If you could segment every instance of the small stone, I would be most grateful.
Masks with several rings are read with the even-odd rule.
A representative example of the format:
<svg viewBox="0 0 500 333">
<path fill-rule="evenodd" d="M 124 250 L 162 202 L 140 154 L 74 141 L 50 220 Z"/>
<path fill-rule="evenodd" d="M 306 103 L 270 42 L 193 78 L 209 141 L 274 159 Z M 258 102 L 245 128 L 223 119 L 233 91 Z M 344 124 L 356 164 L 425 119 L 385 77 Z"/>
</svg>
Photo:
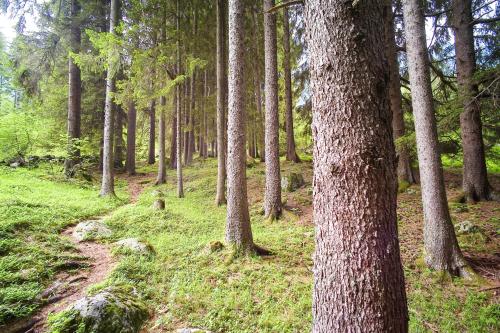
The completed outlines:
<svg viewBox="0 0 500 333">
<path fill-rule="evenodd" d="M 152 208 L 155 210 L 164 210 L 165 208 L 165 201 L 162 199 L 156 199 L 153 203 Z"/>
<path fill-rule="evenodd" d="M 466 219 L 465 221 L 458 223 L 456 227 L 459 234 L 464 234 L 477 232 L 479 229 L 478 227 L 471 222 L 467 220 Z"/>
<path fill-rule="evenodd" d="M 219 241 L 211 241 L 206 247 L 206 252 L 211 253 L 217 252 L 222 250 L 224 247 L 224 245 Z"/>
<path fill-rule="evenodd" d="M 96 239 L 105 238 L 111 236 L 112 232 L 101 220 L 92 220 L 88 221 L 84 221 L 79 223 L 75 228 L 73 232 L 73 237 L 79 242 Z"/>
<path fill-rule="evenodd" d="M 143 254 L 148 254 L 152 252 L 152 248 L 138 239 L 136 238 L 128 238 L 119 241 L 115 243 L 116 246 L 120 248 L 124 248 L 136 253 Z"/>
<path fill-rule="evenodd" d="M 413 188 L 408 188 L 406 191 L 407 194 L 412 194 L 410 195 L 416 194 L 416 190 L 412 189 Z"/>
<path fill-rule="evenodd" d="M 153 190 L 151 193 L 151 194 L 153 197 L 162 198 L 164 197 L 164 193 L 160 190 Z"/>
</svg>

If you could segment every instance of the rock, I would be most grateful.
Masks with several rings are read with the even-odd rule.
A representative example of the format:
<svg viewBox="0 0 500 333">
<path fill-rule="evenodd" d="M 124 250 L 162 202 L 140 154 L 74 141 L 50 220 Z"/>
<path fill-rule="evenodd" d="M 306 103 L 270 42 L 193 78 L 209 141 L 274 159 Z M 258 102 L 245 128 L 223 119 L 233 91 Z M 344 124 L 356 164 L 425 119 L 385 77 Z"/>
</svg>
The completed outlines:
<svg viewBox="0 0 500 333">
<path fill-rule="evenodd" d="M 456 225 L 457 231 L 460 234 L 464 234 L 477 232 L 479 229 L 478 227 L 471 222 L 467 220 L 466 220 L 462 222 L 461 222 Z"/>
<path fill-rule="evenodd" d="M 138 297 L 135 291 L 132 287 L 125 287 L 110 287 L 103 290 L 93 296 L 87 296 L 77 301 L 68 309 L 56 315 L 49 320 L 50 332 L 81 332 L 104 333 L 137 333 L 148 317 L 148 311 L 146 306 Z"/>
<path fill-rule="evenodd" d="M 207 330 L 196 328 L 181 328 L 176 330 L 176 333 L 212 333 L 212 332 Z"/>
<path fill-rule="evenodd" d="M 139 254 L 149 254 L 153 252 L 152 248 L 151 246 L 140 241 L 139 239 L 135 238 L 129 238 L 118 241 L 114 244 L 119 248 L 123 248 Z"/>
<path fill-rule="evenodd" d="M 158 198 L 162 198 L 164 197 L 164 193 L 160 190 L 153 190 L 151 193 L 152 196 Z"/>
<path fill-rule="evenodd" d="M 406 191 L 407 194 L 411 194 L 412 195 L 417 193 L 416 190 L 412 189 L 413 188 L 408 188 Z"/>
<path fill-rule="evenodd" d="M 302 174 L 295 173 L 291 173 L 281 179 L 281 185 L 282 189 L 289 192 L 293 192 L 301 187 L 305 184 Z"/>
<path fill-rule="evenodd" d="M 75 228 L 73 232 L 73 236 L 78 242 L 89 240 L 104 238 L 111 236 L 112 232 L 101 220 L 93 220 L 89 221 L 84 221 L 79 223 Z"/>
<path fill-rule="evenodd" d="M 224 245 L 219 241 L 212 241 L 206 246 L 205 251 L 209 253 L 212 253 L 220 251 L 224 248 Z"/>
<path fill-rule="evenodd" d="M 152 208 L 156 210 L 164 210 L 165 208 L 165 201 L 162 199 L 156 199 L 153 203 Z"/>
</svg>

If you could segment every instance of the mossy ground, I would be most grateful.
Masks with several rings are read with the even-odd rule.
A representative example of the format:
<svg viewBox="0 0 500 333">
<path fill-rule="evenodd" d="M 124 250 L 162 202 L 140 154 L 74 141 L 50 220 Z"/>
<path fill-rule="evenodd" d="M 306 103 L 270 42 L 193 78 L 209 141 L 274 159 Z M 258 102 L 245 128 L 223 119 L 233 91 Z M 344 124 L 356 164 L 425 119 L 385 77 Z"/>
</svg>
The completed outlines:
<svg viewBox="0 0 500 333">
<path fill-rule="evenodd" d="M 205 251 L 211 242 L 224 240 L 225 208 L 215 206 L 216 160 L 210 159 L 206 161 L 195 161 L 192 167 L 184 168 L 185 198 L 176 198 L 174 169 L 167 172 L 167 184 L 155 187 L 148 184 L 136 203 L 119 207 L 105 221 L 115 231 L 110 242 L 127 237 L 139 237 L 155 248 L 155 256 L 142 256 L 132 253 L 120 253 L 120 262 L 107 281 L 94 287 L 94 291 L 111 285 L 124 284 L 134 285 L 155 314 L 147 325 L 150 332 L 167 332 L 180 327 L 201 327 L 217 332 L 307 332 L 311 329 L 312 255 L 314 245 L 310 188 L 312 171 L 310 162 L 295 165 L 283 162 L 283 172 L 301 172 L 307 184 L 296 192 L 284 193 L 283 200 L 287 207 L 281 220 L 270 223 L 261 215 L 264 183 L 264 165 L 257 163 L 247 170 L 250 210 L 255 243 L 273 252 L 272 256 L 240 258 L 230 261 L 231 249 L 226 247 L 219 251 Z M 440 280 L 439 275 L 417 264 L 422 252 L 420 193 L 417 186 L 412 186 L 416 191 L 399 195 L 398 213 L 401 244 L 410 311 L 410 327 L 412 332 L 493 332 L 499 330 L 500 306 L 492 291 L 480 291 L 485 285 L 469 284 L 462 279 Z M 486 237 L 460 236 L 459 240 L 468 258 L 492 257 L 498 247 L 498 203 L 480 203 L 473 206 L 469 205 L 466 212 L 452 213 L 455 222 L 470 218 L 483 230 Z M 160 188 L 165 195 L 166 210 L 156 211 L 150 207 L 155 198 L 152 192 Z M 153 165 L 138 170 L 142 172 L 156 171 Z M 94 206 L 99 204 L 96 189 L 92 201 Z M 51 186 L 77 186 L 53 182 Z M 58 229 L 51 229 L 54 239 Z M 447 184 L 454 183 L 454 179 L 447 179 Z M 29 171 L 24 176 L 33 177 Z"/>
</svg>

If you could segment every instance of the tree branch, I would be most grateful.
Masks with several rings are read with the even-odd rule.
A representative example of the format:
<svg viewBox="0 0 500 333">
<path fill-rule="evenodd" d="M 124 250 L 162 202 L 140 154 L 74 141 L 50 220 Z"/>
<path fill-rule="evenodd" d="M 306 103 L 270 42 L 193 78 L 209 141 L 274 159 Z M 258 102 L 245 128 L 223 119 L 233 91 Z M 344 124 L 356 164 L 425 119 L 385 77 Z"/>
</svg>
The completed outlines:
<svg viewBox="0 0 500 333">
<path fill-rule="evenodd" d="M 284 1 L 268 10 L 264 13 L 272 13 L 277 11 L 282 8 L 287 7 L 294 5 L 303 5 L 303 0 L 290 0 L 288 1 Z"/>
</svg>

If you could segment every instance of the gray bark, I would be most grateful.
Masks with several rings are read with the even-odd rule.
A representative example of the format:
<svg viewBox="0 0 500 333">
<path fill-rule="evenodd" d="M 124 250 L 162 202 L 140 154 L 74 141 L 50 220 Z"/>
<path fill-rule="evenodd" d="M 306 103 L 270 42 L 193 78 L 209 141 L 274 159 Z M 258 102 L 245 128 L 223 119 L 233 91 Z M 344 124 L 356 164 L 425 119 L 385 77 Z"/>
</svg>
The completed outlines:
<svg viewBox="0 0 500 333">
<path fill-rule="evenodd" d="M 184 198 L 183 181 L 182 171 L 181 154 L 182 127 L 181 114 L 181 90 L 179 84 L 176 87 L 176 99 L 177 103 L 176 107 L 177 119 L 177 126 L 176 130 L 177 134 L 177 147 L 176 151 L 177 157 L 177 194 L 179 198 Z M 177 68 L 177 73 L 180 74 L 181 63 L 180 54 L 180 39 L 178 36 L 176 43 L 177 48 L 176 52 Z M 178 33 L 180 30 L 180 15 L 179 0 L 177 0 L 177 10 L 176 27 Z"/>
<path fill-rule="evenodd" d="M 115 112 L 115 116 L 114 145 L 114 168 L 119 169 L 123 169 L 123 116 L 124 114 L 121 105 L 114 105 Z"/>
<path fill-rule="evenodd" d="M 408 332 L 408 318 L 403 271 L 400 256 L 396 212 L 396 158 L 392 135 L 388 90 L 387 64 L 384 53 L 384 3 L 379 1 L 346 2 L 326 0 L 306 0 L 305 5 L 306 35 L 310 58 L 313 120 L 312 127 L 314 142 L 314 163 L 313 198 L 315 235 L 313 309 L 313 332 Z"/>
<path fill-rule="evenodd" d="M 260 31 L 258 22 L 256 16 L 256 11 L 254 10 L 252 14 L 252 21 L 255 31 L 252 38 L 254 49 L 255 54 L 253 58 L 254 62 L 253 80 L 255 93 L 255 104 L 256 102 L 258 120 L 257 125 L 257 144 L 261 149 L 260 160 L 265 163 L 265 137 L 264 128 L 263 124 L 264 118 L 262 107 L 261 77 L 261 65 L 260 58 L 261 50 L 259 46 L 259 42 L 258 38 Z"/>
<path fill-rule="evenodd" d="M 159 134 L 158 137 L 158 146 L 159 152 L 158 150 L 159 155 L 158 160 L 159 160 L 158 167 L 158 171 L 157 178 L 155 183 L 156 185 L 165 184 L 166 180 L 165 147 L 165 141 L 166 137 L 165 128 L 165 111 L 166 99 L 163 95 L 160 98 L 160 108 L 161 108 L 158 127 Z"/>
<path fill-rule="evenodd" d="M 226 203 L 225 185 L 226 181 L 226 159 L 225 130 L 226 126 L 225 113 L 225 100 L 227 85 L 227 81 L 225 69 L 225 27 L 225 10 L 226 0 L 217 0 L 217 69 L 217 149 L 218 168 L 217 179 L 217 192 L 215 201 L 218 206 Z"/>
<path fill-rule="evenodd" d="M 244 64 L 244 0 L 231 0 L 229 4 L 229 72 L 228 119 L 228 133 L 227 178 L 228 184 L 227 201 L 226 242 L 233 246 L 236 253 L 249 253 L 253 251 L 253 241 L 249 215 L 247 196 L 245 139 L 246 125 L 246 113 L 244 101 L 244 74 L 243 70 Z M 224 151 L 218 151 L 222 155 Z"/>
<path fill-rule="evenodd" d="M 448 208 L 443 175 L 438 146 L 437 128 L 434 110 L 425 33 L 423 10 L 420 0 L 404 0 L 403 5 L 408 62 L 417 145 L 424 216 L 424 259 L 428 266 L 433 269 L 466 276 L 468 272 L 468 268 L 459 248 L 454 229 L 451 220 Z"/>
<path fill-rule="evenodd" d="M 172 126 L 171 133 L 172 137 L 171 140 L 170 161 L 170 168 L 172 169 L 176 169 L 177 157 L 177 130 L 176 132 L 177 120 L 176 107 L 177 103 L 176 94 L 174 91 L 173 105 L 172 120 Z"/>
<path fill-rule="evenodd" d="M 136 116 L 137 118 L 135 102 L 131 101 L 128 106 L 127 127 L 127 151 L 126 168 L 128 175 L 135 175 L 136 173 L 135 164 L 136 160 L 135 156 L 136 152 Z"/>
<path fill-rule="evenodd" d="M 155 99 L 152 99 L 150 103 L 149 110 L 149 135 L 148 156 L 148 164 L 154 164 L 155 162 L 155 147 L 156 135 L 155 131 L 156 115 L 155 109 L 156 107 L 156 103 Z"/>
<path fill-rule="evenodd" d="M 265 150 L 266 172 L 265 200 L 264 204 L 265 216 L 270 219 L 279 218 L 282 212 L 281 193 L 281 184 L 279 154 L 279 124 L 278 109 L 277 54 L 276 25 L 276 18 L 275 13 L 265 12 L 275 6 L 274 0 L 264 0 L 264 11 L 265 65 Z"/>
</svg>

